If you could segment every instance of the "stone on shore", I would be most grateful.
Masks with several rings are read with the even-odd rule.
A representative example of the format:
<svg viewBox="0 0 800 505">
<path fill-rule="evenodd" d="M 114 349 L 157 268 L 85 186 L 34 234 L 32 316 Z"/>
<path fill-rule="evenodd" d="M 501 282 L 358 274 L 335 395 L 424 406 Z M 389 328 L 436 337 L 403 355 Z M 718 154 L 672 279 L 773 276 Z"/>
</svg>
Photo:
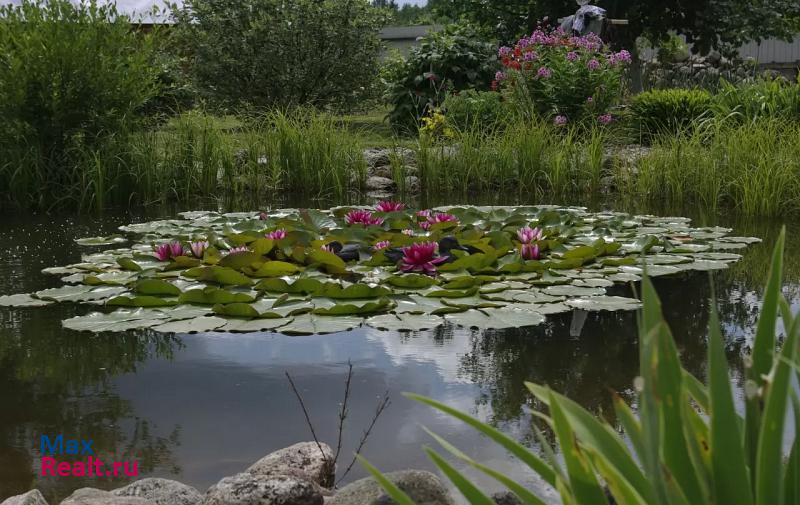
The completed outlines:
<svg viewBox="0 0 800 505">
<path fill-rule="evenodd" d="M 0 503 L 0 505 L 48 505 L 46 500 L 38 490 L 35 489 L 20 495 L 10 497 Z"/>
<path fill-rule="evenodd" d="M 119 496 L 128 496 L 144 498 L 153 502 L 157 505 L 202 505 L 205 497 L 199 491 L 192 487 L 176 481 L 172 480 L 157 478 L 146 478 L 132 483 L 123 487 L 112 491 L 112 494 Z"/>
<path fill-rule="evenodd" d="M 429 472 L 413 470 L 386 473 L 386 477 L 408 495 L 416 505 L 453 505 L 454 503 L 447 489 L 436 475 Z M 393 503 L 383 489 L 371 476 L 354 482 L 344 487 L 329 501 L 327 505 L 384 505 Z"/>
</svg>

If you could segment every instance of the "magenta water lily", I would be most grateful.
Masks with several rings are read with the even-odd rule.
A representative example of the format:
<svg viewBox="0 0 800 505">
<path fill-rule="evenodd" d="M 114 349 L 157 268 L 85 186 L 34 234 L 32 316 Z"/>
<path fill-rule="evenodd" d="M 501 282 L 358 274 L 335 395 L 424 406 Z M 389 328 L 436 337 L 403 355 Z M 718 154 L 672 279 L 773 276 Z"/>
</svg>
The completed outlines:
<svg viewBox="0 0 800 505">
<path fill-rule="evenodd" d="M 234 255 L 247 253 L 252 251 L 246 246 L 238 246 L 240 247 L 235 247 L 228 250 L 228 255 Z"/>
<path fill-rule="evenodd" d="M 390 247 L 391 245 L 390 241 L 379 241 L 371 248 L 375 251 L 378 251 L 386 249 Z"/>
<path fill-rule="evenodd" d="M 541 229 L 537 227 L 532 229 L 529 225 L 525 227 L 521 228 L 517 232 L 517 236 L 519 240 L 522 244 L 529 244 L 535 241 L 541 240 L 543 236 L 543 233 Z"/>
<path fill-rule="evenodd" d="M 357 225 L 370 226 L 372 225 L 379 226 L 383 224 L 384 220 L 383 218 L 373 215 L 372 212 L 364 210 L 352 210 L 345 215 L 345 222 L 349 225 Z"/>
<path fill-rule="evenodd" d="M 190 250 L 192 254 L 195 258 L 202 259 L 204 256 L 205 252 L 209 247 L 209 241 L 196 241 L 190 243 Z"/>
<path fill-rule="evenodd" d="M 160 261 L 168 261 L 177 257 L 185 255 L 183 245 L 179 242 L 162 243 L 155 247 L 154 256 Z"/>
<path fill-rule="evenodd" d="M 275 230 L 270 232 L 265 235 L 266 238 L 274 240 L 282 240 L 286 238 L 287 237 L 287 233 L 285 229 L 277 229 Z"/>
<path fill-rule="evenodd" d="M 390 212 L 397 212 L 401 211 L 405 209 L 405 204 L 401 202 L 389 201 L 380 201 L 376 206 L 376 211 L 389 213 Z"/>
<path fill-rule="evenodd" d="M 403 257 L 400 263 L 400 270 L 407 273 L 422 273 L 433 276 L 437 273 L 437 266 L 447 261 L 446 257 L 437 256 L 437 244 L 433 242 L 414 243 L 413 245 L 402 248 Z"/>
</svg>

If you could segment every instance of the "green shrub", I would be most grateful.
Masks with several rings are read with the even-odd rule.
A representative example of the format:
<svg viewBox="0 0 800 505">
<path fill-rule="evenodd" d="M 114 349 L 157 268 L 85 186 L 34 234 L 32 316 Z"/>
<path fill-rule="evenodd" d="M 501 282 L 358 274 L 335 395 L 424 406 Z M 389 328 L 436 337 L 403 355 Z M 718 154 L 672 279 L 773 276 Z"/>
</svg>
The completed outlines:
<svg viewBox="0 0 800 505">
<path fill-rule="evenodd" d="M 780 118 L 795 121 L 800 121 L 800 82 L 790 83 L 782 79 L 763 79 L 753 83 L 743 83 L 736 85 L 728 83 L 723 83 L 719 92 L 714 98 L 714 109 L 718 116 L 729 118 L 742 122 L 753 121 L 763 118 Z"/>
<path fill-rule="evenodd" d="M 712 107 L 712 97 L 707 91 L 696 89 L 669 89 L 665 90 L 652 90 L 636 95 L 633 99 L 630 106 L 631 118 L 639 136 L 647 140 L 658 134 L 665 133 L 673 134 L 677 132 L 686 132 L 692 130 L 704 118 L 710 115 Z"/>
<path fill-rule="evenodd" d="M 502 95 L 496 92 L 484 92 L 469 90 L 460 93 L 448 95 L 444 104 L 444 109 L 448 124 L 453 128 L 464 131 L 470 129 L 477 129 L 485 131 L 491 131 L 503 125 L 509 119 L 511 112 L 508 104 L 504 102 Z"/>
<path fill-rule="evenodd" d="M 637 413 L 617 395 L 614 400 L 615 411 L 626 437 L 606 421 L 594 415 L 575 402 L 545 386 L 527 383 L 538 407 L 532 418 L 541 420 L 554 436 L 547 437 L 533 424 L 543 451 L 538 455 L 501 431 L 447 405 L 416 395 L 407 396 L 463 422 L 510 452 L 560 494 L 561 502 L 579 505 L 600 505 L 609 504 L 780 505 L 797 503 L 800 492 L 800 406 L 794 385 L 799 373 L 800 316 L 795 315 L 781 292 L 785 232 L 781 233 L 773 252 L 772 264 L 752 347 L 745 366 L 744 397 L 738 405 L 731 390 L 731 376 L 716 308 L 710 309 L 707 380 L 705 385 L 681 365 L 678 347 L 666 321 L 655 288 L 647 277 L 642 282 L 643 308 L 639 318 L 640 376 L 637 380 Z M 537 494 L 500 472 L 474 459 L 428 429 L 433 440 L 459 462 L 498 481 L 527 505 L 541 505 L 545 503 Z M 427 454 L 471 504 L 489 505 L 494 502 L 439 453 L 426 447 Z M 414 502 L 370 465 L 365 465 L 398 504 L 409 505 Z M 785 339 L 777 352 L 777 317 L 781 317 Z M 557 442 L 559 457 L 549 440 Z"/>
<path fill-rule="evenodd" d="M 624 66 L 631 62 L 631 54 L 624 50 L 617 53 L 610 52 L 599 37 L 593 34 L 582 37 L 570 37 L 560 30 L 548 32 L 538 29 L 531 36 L 520 39 L 514 47 L 501 47 L 499 53 L 504 70 L 496 74 L 496 83 L 516 108 L 530 116 L 552 121 L 557 125 L 599 123 L 608 125 L 613 119 L 608 110 L 620 100 L 622 85 L 621 77 Z"/>
<path fill-rule="evenodd" d="M 81 3 L 76 5 L 67 0 L 23 0 L 20 6 L 0 6 L 0 123 L 0 193 L 11 195 L 16 201 L 36 205 L 51 205 L 79 185 L 81 193 L 101 200 L 105 190 L 96 166 L 98 158 L 113 154 L 109 142 L 116 142 L 138 126 L 140 119 L 139 114 L 158 92 L 156 69 L 153 65 L 155 50 L 152 37 L 132 32 L 128 17 L 120 15 L 112 4 Z"/>
<path fill-rule="evenodd" d="M 418 128 L 421 118 L 430 111 L 442 105 L 448 93 L 470 89 L 488 90 L 498 66 L 495 45 L 482 40 L 474 30 L 467 26 L 452 25 L 447 27 L 444 31 L 433 33 L 423 38 L 420 44 L 412 50 L 401 70 L 397 71 L 395 79 L 388 87 L 387 98 L 392 108 L 389 118 L 395 128 L 414 131 Z"/>
<path fill-rule="evenodd" d="M 245 0 L 234 2 L 227 0 L 188 0 L 176 13 L 179 40 L 188 57 L 190 70 L 200 92 L 218 104 L 235 107 L 243 105 L 262 107 L 310 105 L 317 106 L 346 106 L 356 102 L 369 90 L 377 73 L 381 43 L 377 35 L 385 19 L 385 12 L 362 0 Z"/>
</svg>

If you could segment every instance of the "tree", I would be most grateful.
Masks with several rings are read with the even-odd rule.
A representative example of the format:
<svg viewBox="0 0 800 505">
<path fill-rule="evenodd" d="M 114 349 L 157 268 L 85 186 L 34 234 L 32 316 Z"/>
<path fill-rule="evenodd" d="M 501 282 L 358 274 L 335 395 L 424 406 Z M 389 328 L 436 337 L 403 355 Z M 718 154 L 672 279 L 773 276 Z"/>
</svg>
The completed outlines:
<svg viewBox="0 0 800 505">
<path fill-rule="evenodd" d="M 790 39 L 800 28 L 800 3 L 795 0 L 696 0 L 689 2 L 682 0 L 596 0 L 596 4 L 608 10 L 610 18 L 629 20 L 629 25 L 615 33 L 615 42 L 635 50 L 634 42 L 641 35 L 653 40 L 664 40 L 672 31 L 684 35 L 696 52 L 705 53 L 713 48 L 725 50 L 751 40 L 758 41 L 768 37 Z M 570 15 L 578 9 L 574 0 L 508 0 L 501 2 L 490 0 L 431 0 L 431 6 L 435 11 L 467 19 L 482 26 L 493 29 L 503 42 L 512 42 L 514 38 L 532 31 L 538 22 L 546 17 L 551 21 Z"/>
<path fill-rule="evenodd" d="M 176 11 L 179 39 L 190 63 L 190 72 L 199 90 L 214 102 L 226 106 L 284 107 L 301 105 L 324 106 L 344 106 L 358 101 L 367 90 L 378 72 L 378 60 L 381 49 L 378 33 L 386 19 L 385 9 L 375 7 L 367 0 L 243 0 L 237 3 L 226 0 L 187 0 L 182 8 Z"/>
</svg>

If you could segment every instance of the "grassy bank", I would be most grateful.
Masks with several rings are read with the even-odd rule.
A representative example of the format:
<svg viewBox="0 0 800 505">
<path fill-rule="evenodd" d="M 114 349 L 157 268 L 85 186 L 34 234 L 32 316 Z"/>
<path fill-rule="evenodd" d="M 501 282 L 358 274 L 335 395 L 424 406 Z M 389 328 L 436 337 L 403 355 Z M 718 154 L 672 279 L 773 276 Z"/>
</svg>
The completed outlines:
<svg viewBox="0 0 800 505">
<path fill-rule="evenodd" d="M 289 194 L 309 198 L 326 198 L 341 201 L 363 193 L 368 170 L 361 152 L 368 147 L 407 147 L 417 152 L 416 172 L 424 194 L 461 198 L 477 192 L 503 194 L 534 202 L 580 201 L 609 195 L 655 202 L 694 204 L 713 210 L 723 207 L 751 216 L 786 216 L 800 211 L 800 124 L 786 120 L 766 119 L 745 123 L 711 119 L 689 133 L 658 136 L 644 153 L 631 157 L 624 148 L 630 136 L 623 125 L 593 129 L 557 128 L 548 123 L 514 123 L 488 130 L 477 127 L 452 132 L 446 139 L 396 137 L 381 119 L 382 113 L 337 117 L 305 111 L 290 114 L 274 113 L 251 118 L 217 117 L 198 112 L 186 113 L 152 130 L 119 135 L 99 145 L 77 142 L 62 165 L 55 168 L 40 162 L 36 152 L 22 147 L 7 152 L 0 166 L 0 190 L 6 206 L 102 208 L 106 206 L 156 202 L 185 202 L 204 197 Z M 397 182 L 411 175 L 400 162 L 392 171 Z M 66 174 L 55 186 L 49 173 L 56 168 Z"/>
</svg>

